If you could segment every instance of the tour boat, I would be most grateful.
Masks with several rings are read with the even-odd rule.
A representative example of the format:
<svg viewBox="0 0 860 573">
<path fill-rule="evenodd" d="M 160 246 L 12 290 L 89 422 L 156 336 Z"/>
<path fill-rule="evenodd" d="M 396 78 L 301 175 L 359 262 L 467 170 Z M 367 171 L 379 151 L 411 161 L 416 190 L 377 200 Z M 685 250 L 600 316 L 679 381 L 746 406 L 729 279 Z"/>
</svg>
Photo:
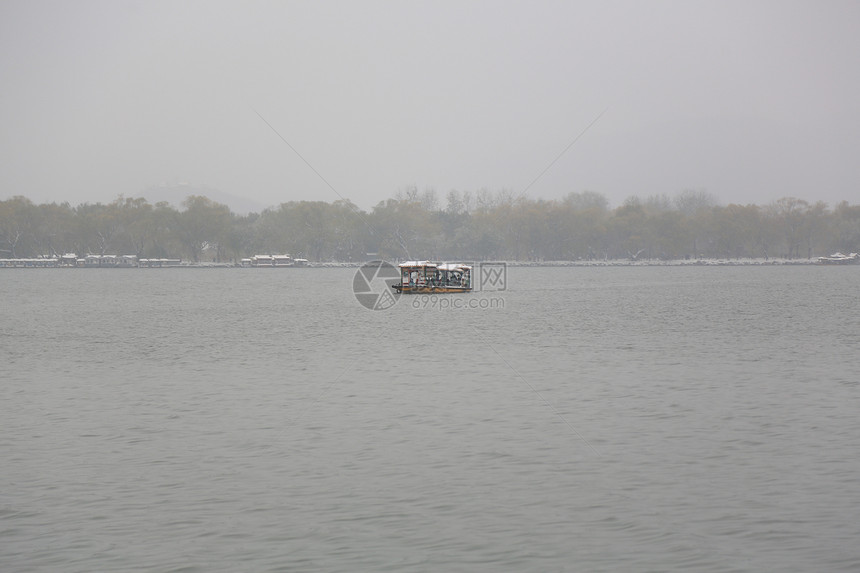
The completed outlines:
<svg viewBox="0 0 860 573">
<path fill-rule="evenodd" d="M 403 294 L 458 293 L 472 291 L 472 267 L 461 263 L 435 263 L 428 261 L 409 261 L 400 264 L 401 283 L 393 284 L 392 288 Z"/>
</svg>

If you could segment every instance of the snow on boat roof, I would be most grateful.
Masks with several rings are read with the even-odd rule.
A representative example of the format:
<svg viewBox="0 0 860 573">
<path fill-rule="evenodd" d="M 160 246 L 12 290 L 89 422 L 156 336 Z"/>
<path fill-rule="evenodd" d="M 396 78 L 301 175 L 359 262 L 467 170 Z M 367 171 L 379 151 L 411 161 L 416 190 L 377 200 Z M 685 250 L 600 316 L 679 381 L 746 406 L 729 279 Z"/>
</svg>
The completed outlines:
<svg viewBox="0 0 860 573">
<path fill-rule="evenodd" d="M 426 260 L 422 261 L 407 261 L 399 264 L 399 267 L 403 268 L 404 267 L 437 267 L 436 263 L 431 262 Z"/>
<path fill-rule="evenodd" d="M 829 256 L 825 256 L 819 257 L 819 260 L 847 260 L 854 259 L 860 257 L 857 253 L 853 253 L 853 252 L 848 255 L 846 255 L 840 252 L 836 252 Z"/>
<path fill-rule="evenodd" d="M 407 261 L 399 264 L 399 267 L 405 268 L 428 267 L 446 271 L 461 270 L 471 270 L 472 267 L 463 263 L 436 263 L 425 260 L 420 261 Z"/>
<path fill-rule="evenodd" d="M 471 270 L 471 266 L 460 263 L 442 263 L 444 264 L 439 264 L 437 268 L 444 271 L 463 270 Z"/>
</svg>

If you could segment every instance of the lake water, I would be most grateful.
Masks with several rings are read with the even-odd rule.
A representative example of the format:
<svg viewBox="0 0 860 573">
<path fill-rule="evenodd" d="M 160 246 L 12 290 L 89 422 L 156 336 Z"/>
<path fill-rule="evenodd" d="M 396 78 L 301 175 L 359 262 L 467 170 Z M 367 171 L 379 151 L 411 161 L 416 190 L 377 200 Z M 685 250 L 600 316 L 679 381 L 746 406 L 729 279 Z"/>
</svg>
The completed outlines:
<svg viewBox="0 0 860 573">
<path fill-rule="evenodd" d="M 352 296 L 354 269 L 118 269 L 0 270 L 0 571 L 47 571 L 608 571 L 856 571 L 860 566 L 860 443 L 858 267 L 769 266 L 741 267 L 510 268 L 505 292 L 479 292 L 440 299 L 403 297 L 389 310 L 369 311 Z"/>
</svg>

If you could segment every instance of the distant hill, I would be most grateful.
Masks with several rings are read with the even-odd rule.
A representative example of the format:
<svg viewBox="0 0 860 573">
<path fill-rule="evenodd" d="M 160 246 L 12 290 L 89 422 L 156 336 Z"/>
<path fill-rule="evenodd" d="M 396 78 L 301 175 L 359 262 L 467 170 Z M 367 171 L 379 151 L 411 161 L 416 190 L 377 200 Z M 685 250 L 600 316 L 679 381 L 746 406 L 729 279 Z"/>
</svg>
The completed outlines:
<svg viewBox="0 0 860 573">
<path fill-rule="evenodd" d="M 245 215 L 251 212 L 259 213 L 266 207 L 250 199 L 241 197 L 203 186 L 188 184 L 166 184 L 148 188 L 134 196 L 144 198 L 151 204 L 165 201 L 181 211 L 183 201 L 189 196 L 193 195 L 204 196 L 218 203 L 227 205 L 233 213 Z"/>
</svg>

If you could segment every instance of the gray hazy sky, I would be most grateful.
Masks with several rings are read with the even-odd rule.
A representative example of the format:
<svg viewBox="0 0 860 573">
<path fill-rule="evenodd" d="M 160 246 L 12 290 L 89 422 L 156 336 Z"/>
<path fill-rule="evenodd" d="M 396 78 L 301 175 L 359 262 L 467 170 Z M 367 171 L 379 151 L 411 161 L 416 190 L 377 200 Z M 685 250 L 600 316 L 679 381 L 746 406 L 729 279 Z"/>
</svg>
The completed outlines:
<svg viewBox="0 0 860 573">
<path fill-rule="evenodd" d="M 685 189 L 706 190 L 725 202 L 766 204 L 785 195 L 830 203 L 860 201 L 860 1 L 586 1 L 582 2 L 222 1 L 0 1 L 0 199 L 22 194 L 36 201 L 105 202 L 159 185 L 185 183 L 212 188 L 269 206 L 292 200 L 338 200 L 342 195 L 365 209 L 407 187 L 434 188 L 442 201 L 449 190 L 508 189 L 519 193 L 605 109 L 605 114 L 528 191 L 528 197 L 552 199 L 583 189 L 605 194 L 615 206 L 631 195 L 674 194 Z M 262 115 L 337 191 L 330 189 L 256 114 Z"/>
</svg>

